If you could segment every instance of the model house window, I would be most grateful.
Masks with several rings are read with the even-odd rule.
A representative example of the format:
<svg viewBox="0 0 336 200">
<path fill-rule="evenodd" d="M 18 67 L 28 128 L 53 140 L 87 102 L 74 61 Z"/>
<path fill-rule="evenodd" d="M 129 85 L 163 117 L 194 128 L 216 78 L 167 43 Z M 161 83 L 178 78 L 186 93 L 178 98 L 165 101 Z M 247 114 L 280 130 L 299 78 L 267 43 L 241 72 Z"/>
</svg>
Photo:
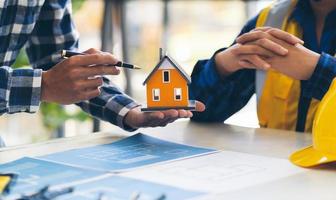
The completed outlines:
<svg viewBox="0 0 336 200">
<path fill-rule="evenodd" d="M 178 101 L 182 100 L 182 92 L 181 88 L 174 88 L 174 92 L 175 100 Z"/>
<path fill-rule="evenodd" d="M 170 71 L 168 70 L 164 70 L 163 73 L 163 83 L 169 83 L 170 81 Z"/>
<path fill-rule="evenodd" d="M 153 101 L 159 101 L 160 99 L 160 89 L 155 88 L 155 89 L 152 90 L 153 94 Z"/>
</svg>

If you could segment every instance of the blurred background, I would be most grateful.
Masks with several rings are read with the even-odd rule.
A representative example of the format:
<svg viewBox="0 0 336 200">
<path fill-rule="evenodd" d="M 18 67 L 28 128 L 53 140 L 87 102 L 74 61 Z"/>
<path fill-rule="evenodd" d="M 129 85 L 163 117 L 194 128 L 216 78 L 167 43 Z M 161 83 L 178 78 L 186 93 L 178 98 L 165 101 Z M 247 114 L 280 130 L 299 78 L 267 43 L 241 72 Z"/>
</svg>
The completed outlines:
<svg viewBox="0 0 336 200">
<path fill-rule="evenodd" d="M 91 47 L 105 50 L 113 53 L 125 61 L 131 62 L 144 68 L 140 71 L 125 71 L 119 76 L 110 78 L 122 89 L 141 103 L 145 103 L 145 88 L 141 84 L 153 67 L 157 64 L 159 55 L 158 48 L 162 47 L 190 74 L 197 60 L 210 58 L 217 49 L 228 46 L 231 44 L 247 20 L 255 15 L 264 7 L 269 4 L 270 0 L 251 1 L 233 0 L 98 0 L 72 0 L 73 8 L 73 19 L 80 34 L 80 50 L 85 50 Z M 95 120 L 84 113 L 76 106 L 63 106 L 43 103 L 37 114 L 28 114 L 24 113 L 13 115 L 4 115 L 0 117 L 0 135 L 5 141 L 8 146 L 31 143 L 62 137 L 67 137 L 92 133 L 94 131 L 108 131 L 113 125 Z M 226 121 L 226 123 L 250 127 L 258 127 L 255 95 L 244 109 Z M 16 62 L 14 67 L 21 67 L 29 64 L 23 51 Z"/>
</svg>

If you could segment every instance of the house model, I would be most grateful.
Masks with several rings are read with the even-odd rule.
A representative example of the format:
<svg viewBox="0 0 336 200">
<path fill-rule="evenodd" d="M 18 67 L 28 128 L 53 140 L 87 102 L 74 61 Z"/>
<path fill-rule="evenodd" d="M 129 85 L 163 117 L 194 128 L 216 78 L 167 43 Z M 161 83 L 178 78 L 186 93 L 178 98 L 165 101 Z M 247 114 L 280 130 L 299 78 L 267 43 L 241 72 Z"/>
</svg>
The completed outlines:
<svg viewBox="0 0 336 200">
<path fill-rule="evenodd" d="M 195 100 L 189 100 L 188 86 L 191 82 L 191 78 L 172 58 L 167 55 L 160 48 L 160 60 L 159 62 L 146 79 L 142 85 L 146 85 L 147 95 L 147 105 L 140 110 L 145 111 L 155 111 L 171 109 L 176 109 L 195 110 Z"/>
</svg>

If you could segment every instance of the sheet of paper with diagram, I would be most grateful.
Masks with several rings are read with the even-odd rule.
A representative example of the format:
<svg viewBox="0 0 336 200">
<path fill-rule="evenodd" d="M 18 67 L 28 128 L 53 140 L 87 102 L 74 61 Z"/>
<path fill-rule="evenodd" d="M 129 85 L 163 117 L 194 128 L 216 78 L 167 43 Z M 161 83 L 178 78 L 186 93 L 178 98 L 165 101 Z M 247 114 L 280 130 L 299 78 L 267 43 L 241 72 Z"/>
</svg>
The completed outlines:
<svg viewBox="0 0 336 200">
<path fill-rule="evenodd" d="M 36 191 L 47 185 L 57 188 L 73 186 L 75 191 L 57 198 L 62 200 L 71 199 L 108 199 L 131 199 L 132 193 L 141 192 L 141 199 L 159 199 L 160 195 L 168 199 L 198 199 L 204 196 L 231 192 L 256 185 L 273 181 L 289 176 L 304 172 L 307 170 L 292 165 L 288 160 L 228 151 L 219 151 L 169 142 L 142 134 L 137 134 L 110 144 L 71 150 L 44 156 L 40 158 L 23 158 L 0 166 L 0 171 L 5 173 L 12 172 L 19 174 L 18 182 L 12 191 L 13 196 L 23 192 Z"/>
<path fill-rule="evenodd" d="M 146 181 L 113 175 L 107 175 L 107 176 L 92 181 L 79 183 L 76 184 L 74 192 L 57 198 L 57 200 L 80 200 L 87 199 L 94 200 L 98 199 L 119 200 L 129 200 L 136 199 L 135 196 L 138 196 L 138 200 L 149 200 L 162 199 L 169 200 L 186 199 L 190 199 L 203 196 L 206 194 L 201 192 L 191 190 L 187 190 L 167 185 L 153 183 Z"/>
<path fill-rule="evenodd" d="M 99 176 L 103 175 L 103 173 L 98 171 L 83 169 L 64 165 L 32 158 L 23 158 L 6 164 L 0 165 L 0 172 L 11 172 L 19 175 L 15 185 L 11 189 L 11 193 L 18 193 L 38 190 L 39 189 L 47 185 L 63 184 L 68 183 Z"/>
<path fill-rule="evenodd" d="M 70 165 L 105 171 L 118 172 L 132 169 L 138 167 L 180 159 L 207 154 L 215 152 L 215 150 L 190 146 L 166 141 L 162 140 L 139 133 L 135 135 L 119 141 L 110 144 L 72 150 L 48 155 L 41 157 L 43 159 Z"/>
<path fill-rule="evenodd" d="M 190 146 L 166 141 L 142 134 L 135 135 L 110 144 L 72 150 L 49 155 L 39 158 L 23 158 L 6 164 L 0 165 L 0 172 L 12 172 L 19 175 L 17 183 L 12 189 L 10 195 L 14 195 L 29 194 L 36 192 L 47 185 L 53 187 L 74 187 L 76 192 L 62 196 L 60 199 L 98 199 L 99 195 L 103 194 L 109 199 L 129 199 L 130 192 L 139 190 L 143 199 L 156 199 L 162 195 L 166 197 L 165 199 L 184 199 L 205 194 L 198 191 L 185 189 L 163 184 L 152 183 L 144 180 L 137 180 L 132 178 L 115 176 L 112 172 L 119 172 L 149 165 L 171 161 L 184 159 L 216 152 L 215 150 Z"/>
<path fill-rule="evenodd" d="M 305 170 L 292 165 L 288 160 L 248 154 L 228 151 L 224 151 L 222 152 L 195 158 L 183 160 L 158 166 L 154 166 L 125 173 L 124 175 L 128 177 L 136 178 L 163 184 L 167 184 L 186 189 L 193 189 L 199 191 L 214 193 L 229 191 L 271 181 L 295 174 L 306 171 Z"/>
<path fill-rule="evenodd" d="M 48 185 L 52 187 L 52 190 L 58 190 L 69 187 L 73 187 L 74 191 L 70 193 L 63 194 L 56 199 L 61 200 L 69 199 L 73 200 L 94 199 L 118 199 L 122 200 L 127 199 L 132 199 L 131 197 L 137 193 L 140 195 L 141 199 L 156 199 L 161 196 L 165 196 L 165 199 L 169 199 L 173 200 L 178 199 L 186 199 L 203 196 L 205 194 L 198 191 L 188 190 L 167 185 L 154 183 L 142 180 L 138 180 L 126 177 L 122 177 L 102 172 L 78 168 L 51 162 L 30 158 L 23 158 L 16 161 L 5 164 L 0 166 L 0 171 L 14 172 L 14 173 L 18 174 L 18 179 L 15 185 L 11 188 L 10 195 L 5 198 L 8 199 L 16 199 L 20 198 L 22 194 L 31 194 L 36 192 Z"/>
</svg>

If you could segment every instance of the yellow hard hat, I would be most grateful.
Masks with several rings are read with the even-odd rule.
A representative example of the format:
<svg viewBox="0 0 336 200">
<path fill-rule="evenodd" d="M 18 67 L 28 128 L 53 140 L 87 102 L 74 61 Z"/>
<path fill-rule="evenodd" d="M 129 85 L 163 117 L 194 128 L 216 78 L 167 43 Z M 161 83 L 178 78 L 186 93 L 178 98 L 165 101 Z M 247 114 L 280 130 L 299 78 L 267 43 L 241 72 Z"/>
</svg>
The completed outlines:
<svg viewBox="0 0 336 200">
<path fill-rule="evenodd" d="M 336 79 L 334 79 L 328 91 L 320 103 L 315 116 L 313 126 L 313 145 L 300 150 L 292 154 L 290 157 L 291 162 L 299 166 L 304 167 L 310 167 L 322 164 L 336 161 Z"/>
</svg>

